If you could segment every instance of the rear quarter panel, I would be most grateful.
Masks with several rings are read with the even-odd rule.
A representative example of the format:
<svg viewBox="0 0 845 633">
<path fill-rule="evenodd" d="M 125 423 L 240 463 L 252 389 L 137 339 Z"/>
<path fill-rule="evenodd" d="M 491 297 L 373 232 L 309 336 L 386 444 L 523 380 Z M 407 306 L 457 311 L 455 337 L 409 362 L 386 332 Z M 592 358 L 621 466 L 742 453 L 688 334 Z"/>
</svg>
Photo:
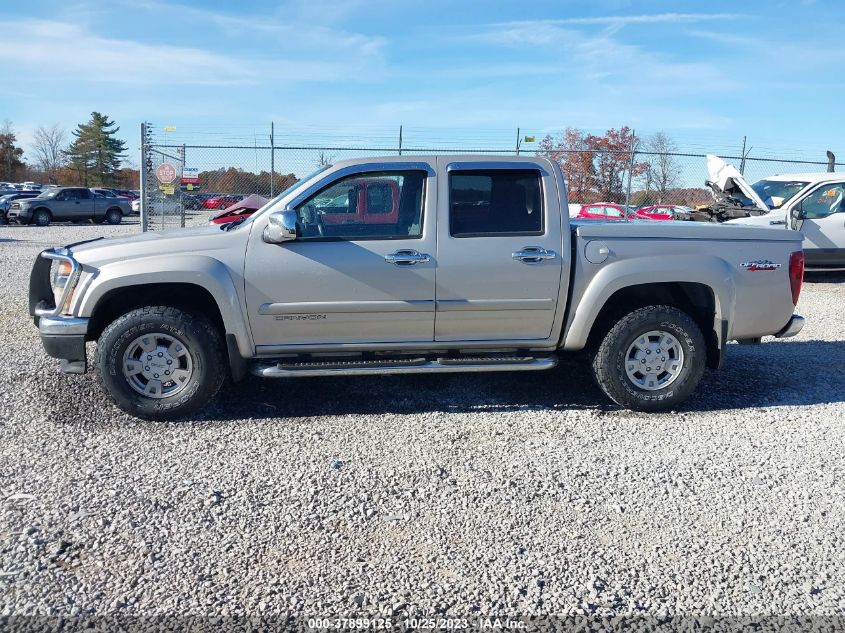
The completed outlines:
<svg viewBox="0 0 845 633">
<path fill-rule="evenodd" d="M 785 326 L 794 311 L 788 268 L 790 253 L 801 250 L 801 236 L 798 232 L 692 223 L 668 223 L 628 223 L 581 226 L 576 229 L 574 252 L 576 261 L 570 308 L 563 339 L 563 348 L 573 350 L 583 348 L 597 314 L 614 293 L 632 285 L 666 282 L 687 282 L 704 284 L 711 289 L 715 302 L 715 319 L 727 322 L 727 340 L 751 338 L 777 333 Z M 599 264 L 589 262 L 584 253 L 591 241 L 603 242 L 609 250 L 607 260 Z M 744 263 L 767 261 L 780 265 L 776 269 L 751 271 Z"/>
</svg>

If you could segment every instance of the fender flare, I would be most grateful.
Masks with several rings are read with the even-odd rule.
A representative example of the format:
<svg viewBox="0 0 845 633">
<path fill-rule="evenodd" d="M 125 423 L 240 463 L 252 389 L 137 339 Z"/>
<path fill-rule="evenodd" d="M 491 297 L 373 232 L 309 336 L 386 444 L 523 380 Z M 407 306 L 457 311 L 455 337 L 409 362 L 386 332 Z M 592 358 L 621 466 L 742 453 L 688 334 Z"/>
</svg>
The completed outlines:
<svg viewBox="0 0 845 633">
<path fill-rule="evenodd" d="M 720 321 L 729 325 L 730 317 L 734 312 L 736 300 L 736 289 L 733 270 L 730 264 L 723 259 L 713 256 L 691 257 L 687 255 L 671 255 L 639 258 L 632 260 L 614 262 L 603 267 L 592 279 L 569 317 L 562 346 L 564 350 L 579 350 L 584 348 L 597 317 L 610 298 L 618 291 L 632 286 L 659 283 L 697 283 L 708 287 L 713 293 L 715 305 L 714 325 L 721 347 L 729 338 L 729 333 L 723 331 Z"/>
<path fill-rule="evenodd" d="M 96 271 L 81 290 L 82 294 L 74 313 L 81 317 L 91 317 L 104 296 L 111 291 L 137 285 L 180 283 L 192 284 L 208 291 L 216 303 L 221 314 L 226 334 L 234 334 L 241 356 L 247 358 L 253 356 L 253 345 L 250 333 L 246 325 L 246 318 L 240 300 L 242 293 L 238 293 L 228 267 L 220 261 L 209 256 L 190 254 L 179 254 L 165 257 L 136 258 L 109 263 Z"/>
</svg>

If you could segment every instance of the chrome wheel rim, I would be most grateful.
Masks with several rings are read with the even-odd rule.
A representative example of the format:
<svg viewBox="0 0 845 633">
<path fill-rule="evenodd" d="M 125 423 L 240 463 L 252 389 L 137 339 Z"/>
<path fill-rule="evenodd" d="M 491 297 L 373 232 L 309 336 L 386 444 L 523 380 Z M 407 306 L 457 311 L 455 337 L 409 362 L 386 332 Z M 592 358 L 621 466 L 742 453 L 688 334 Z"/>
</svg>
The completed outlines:
<svg viewBox="0 0 845 633">
<path fill-rule="evenodd" d="M 138 337 L 131 342 L 124 353 L 122 363 L 122 372 L 129 386 L 136 392 L 146 397 L 160 399 L 174 396 L 183 390 L 188 384 L 193 374 L 193 365 L 191 357 L 185 344 L 171 335 L 160 333 L 149 333 Z"/>
<path fill-rule="evenodd" d="M 641 335 L 629 346 L 625 356 L 625 368 L 628 379 L 638 388 L 648 391 L 655 391 L 666 387 L 674 382 L 678 377 L 684 366 L 684 353 L 679 341 L 675 336 L 667 332 L 659 330 L 652 330 Z"/>
</svg>

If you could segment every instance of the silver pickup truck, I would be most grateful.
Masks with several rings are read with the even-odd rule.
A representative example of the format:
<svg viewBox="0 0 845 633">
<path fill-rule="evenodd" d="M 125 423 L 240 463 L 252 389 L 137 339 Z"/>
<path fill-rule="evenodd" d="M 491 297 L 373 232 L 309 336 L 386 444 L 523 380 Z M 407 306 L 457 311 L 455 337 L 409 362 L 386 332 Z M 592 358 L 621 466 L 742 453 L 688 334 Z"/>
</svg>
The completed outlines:
<svg viewBox="0 0 845 633">
<path fill-rule="evenodd" d="M 560 166 L 546 159 L 478 156 L 421 156 L 345 160 L 304 178 L 247 219 L 226 225 L 85 242 L 43 251 L 35 262 L 30 281 L 30 309 L 48 354 L 60 359 L 63 371 L 82 374 L 86 368 L 86 341 L 96 341 L 99 380 L 117 406 L 136 416 L 155 420 L 193 415 L 210 401 L 227 378 L 239 381 L 249 373 L 266 378 L 444 372 L 534 371 L 553 368 L 562 355 L 587 352 L 598 385 L 615 403 L 635 410 L 652 411 L 676 408 L 694 391 L 706 367 L 720 367 L 728 340 L 759 341 L 763 335 L 792 336 L 802 329 L 803 319 L 794 313 L 804 274 L 800 232 L 688 222 L 571 223 Z M 325 200 L 356 200 L 362 180 L 381 185 L 366 188 L 368 214 L 359 214 L 352 205 L 325 207 Z"/>
</svg>

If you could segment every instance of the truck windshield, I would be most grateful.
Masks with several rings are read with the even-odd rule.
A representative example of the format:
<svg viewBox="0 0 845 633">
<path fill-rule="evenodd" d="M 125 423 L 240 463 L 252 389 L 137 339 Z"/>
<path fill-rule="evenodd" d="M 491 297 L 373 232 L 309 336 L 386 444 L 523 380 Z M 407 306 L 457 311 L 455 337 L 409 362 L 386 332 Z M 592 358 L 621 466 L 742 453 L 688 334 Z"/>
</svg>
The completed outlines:
<svg viewBox="0 0 845 633">
<path fill-rule="evenodd" d="M 774 180 L 764 180 L 755 183 L 752 187 L 755 191 L 770 209 L 776 209 L 781 207 L 785 203 L 808 185 L 808 182 L 802 181 Z"/>
<path fill-rule="evenodd" d="M 221 230 L 228 231 L 244 224 L 246 220 L 254 218 L 263 210 L 272 207 L 281 199 L 301 187 L 304 183 L 308 182 L 314 177 L 331 167 L 331 165 L 324 165 L 306 176 L 296 181 L 280 193 L 261 208 L 257 210 L 252 214 L 248 216 L 244 216 L 233 222 L 221 225 Z"/>
</svg>

